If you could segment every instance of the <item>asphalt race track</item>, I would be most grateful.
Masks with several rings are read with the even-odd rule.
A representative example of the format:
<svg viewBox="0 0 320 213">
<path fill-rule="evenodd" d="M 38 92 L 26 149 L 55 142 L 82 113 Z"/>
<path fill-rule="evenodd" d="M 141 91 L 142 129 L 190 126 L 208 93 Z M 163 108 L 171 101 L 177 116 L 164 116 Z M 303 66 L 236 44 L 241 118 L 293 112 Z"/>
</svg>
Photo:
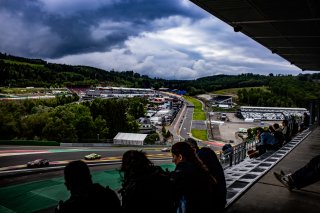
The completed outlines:
<svg viewBox="0 0 320 213">
<path fill-rule="evenodd" d="M 145 151 L 150 160 L 164 169 L 174 170 L 175 166 L 171 161 L 172 157 L 170 152 L 161 152 L 162 147 L 153 148 L 141 147 L 101 147 L 80 148 L 74 147 L 70 148 L 49 146 L 45 147 L 33 146 L 0 146 L 0 213 L 19 212 L 39 212 L 43 213 L 52 212 L 60 200 L 66 200 L 70 195 L 64 184 L 63 170 L 66 164 L 73 160 L 84 160 L 84 156 L 91 153 L 101 154 L 102 158 L 98 160 L 85 161 L 90 167 L 92 178 L 95 183 L 99 183 L 103 186 L 107 186 L 116 191 L 121 187 L 121 177 L 118 170 L 121 163 L 121 159 L 124 152 L 131 149 L 136 149 Z M 27 168 L 26 163 L 39 158 L 49 159 L 51 164 L 47 167 L 37 168 Z"/>
<path fill-rule="evenodd" d="M 121 162 L 121 159 L 124 152 L 131 149 L 136 149 L 145 151 L 150 159 L 164 161 L 167 163 L 171 161 L 171 152 L 161 152 L 161 148 L 120 147 L 78 147 L 63 147 L 45 146 L 41 147 L 37 146 L 0 146 L 0 178 L 1 176 L 0 186 L 2 186 L 14 183 L 26 182 L 29 180 L 40 180 L 41 176 L 51 177 L 60 176 L 63 174 L 61 172 L 67 163 L 73 160 L 83 160 L 90 166 L 92 170 L 103 170 L 107 169 L 118 168 Z M 40 158 L 44 158 L 50 160 L 50 167 L 36 168 L 31 169 L 26 167 L 27 162 Z M 98 160 L 84 160 L 84 155 L 95 153 L 99 154 L 103 157 Z M 37 178 L 37 174 L 42 174 L 39 176 Z"/>
</svg>

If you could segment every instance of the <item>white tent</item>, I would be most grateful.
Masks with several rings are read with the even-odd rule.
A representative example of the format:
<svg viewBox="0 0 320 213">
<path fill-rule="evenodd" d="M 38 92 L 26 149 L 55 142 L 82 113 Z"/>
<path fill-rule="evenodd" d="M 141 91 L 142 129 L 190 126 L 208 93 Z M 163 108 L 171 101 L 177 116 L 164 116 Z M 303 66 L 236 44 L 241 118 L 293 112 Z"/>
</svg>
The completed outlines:
<svg viewBox="0 0 320 213">
<path fill-rule="evenodd" d="M 143 143 L 145 139 L 147 136 L 147 134 L 143 134 L 129 133 L 123 133 L 119 132 L 114 138 L 113 140 L 114 144 L 129 145 L 143 145 Z"/>
</svg>

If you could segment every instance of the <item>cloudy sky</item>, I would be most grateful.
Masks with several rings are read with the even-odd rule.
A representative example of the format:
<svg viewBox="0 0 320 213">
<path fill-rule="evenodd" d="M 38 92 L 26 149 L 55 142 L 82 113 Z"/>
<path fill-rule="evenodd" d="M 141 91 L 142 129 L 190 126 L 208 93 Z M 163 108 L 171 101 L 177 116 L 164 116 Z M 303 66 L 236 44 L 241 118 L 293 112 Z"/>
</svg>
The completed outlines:
<svg viewBox="0 0 320 213">
<path fill-rule="evenodd" d="M 30 58 L 40 58 L 50 62 L 77 65 L 86 65 L 109 70 L 113 69 L 119 71 L 131 70 L 150 77 L 157 77 L 167 79 L 181 79 L 188 80 L 206 76 L 221 74 L 236 75 L 242 73 L 254 73 L 266 75 L 270 73 L 277 74 L 298 74 L 302 71 L 281 58 L 241 33 L 235 33 L 231 27 L 206 12 L 188 0 L 0 0 L 0 52 Z"/>
</svg>

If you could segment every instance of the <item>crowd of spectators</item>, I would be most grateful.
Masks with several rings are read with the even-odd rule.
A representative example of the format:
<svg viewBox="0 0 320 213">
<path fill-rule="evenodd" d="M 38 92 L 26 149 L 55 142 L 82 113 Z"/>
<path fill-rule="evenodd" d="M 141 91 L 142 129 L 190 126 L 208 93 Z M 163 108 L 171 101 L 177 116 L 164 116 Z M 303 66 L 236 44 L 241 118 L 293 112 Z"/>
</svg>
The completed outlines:
<svg viewBox="0 0 320 213">
<path fill-rule="evenodd" d="M 92 182 L 90 171 L 85 162 L 81 161 L 72 161 L 64 168 L 65 184 L 71 195 L 69 199 L 65 201 L 60 201 L 55 212 L 90 212 L 101 211 L 117 213 L 133 213 L 137 212 L 144 213 L 150 212 L 161 213 L 165 212 L 170 213 L 198 213 L 224 212 L 226 203 L 226 184 L 223 170 L 214 151 L 206 147 L 199 149 L 195 141 L 177 142 L 172 147 L 172 151 L 173 163 L 177 166 L 173 172 L 165 171 L 160 167 L 153 164 L 147 157 L 143 151 L 133 150 L 126 151 L 123 155 L 121 167 L 119 171 L 121 177 L 122 187 L 119 191 L 119 195 L 114 191 L 108 188 Z"/>
<path fill-rule="evenodd" d="M 281 125 L 277 124 L 279 123 L 274 123 L 273 125 L 269 126 L 268 131 L 266 131 L 261 127 L 256 128 L 256 138 L 258 142 L 257 143 L 255 149 L 250 150 L 249 149 L 248 154 L 250 158 L 259 156 L 263 154 L 268 150 L 276 150 L 280 148 L 285 144 L 291 141 L 292 137 L 296 135 L 299 131 L 303 131 L 309 127 L 310 120 L 310 116 L 305 112 L 303 118 L 303 123 L 301 123 L 299 127 L 297 123 L 294 118 L 290 120 L 291 122 L 289 126 L 289 120 L 283 120 Z"/>
</svg>

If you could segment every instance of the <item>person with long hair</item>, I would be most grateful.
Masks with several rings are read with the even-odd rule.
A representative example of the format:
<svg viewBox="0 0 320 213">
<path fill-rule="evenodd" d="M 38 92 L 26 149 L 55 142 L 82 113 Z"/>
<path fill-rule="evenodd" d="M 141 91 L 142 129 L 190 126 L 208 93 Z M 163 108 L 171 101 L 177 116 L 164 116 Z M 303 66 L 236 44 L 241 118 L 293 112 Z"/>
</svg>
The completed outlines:
<svg viewBox="0 0 320 213">
<path fill-rule="evenodd" d="M 218 193 L 215 193 L 216 196 L 214 200 L 216 212 L 223 212 L 225 211 L 226 199 L 227 192 L 224 171 L 220 162 L 216 154 L 211 148 L 207 147 L 205 147 L 199 148 L 198 144 L 196 140 L 192 138 L 188 138 L 185 142 L 189 144 L 199 158 L 208 169 L 211 175 L 215 178 L 216 182 L 216 184 L 214 190 Z M 226 144 L 223 149 L 226 152 L 233 152 L 233 148 L 230 144 Z M 232 157 L 231 153 L 230 154 Z"/>
<path fill-rule="evenodd" d="M 170 180 L 169 175 L 164 172 L 161 167 L 155 165 L 148 159 L 143 151 L 133 150 L 129 150 L 123 154 L 122 163 L 120 170 L 120 174 L 122 178 L 122 188 L 119 190 L 122 197 L 122 206 L 124 213 L 137 213 L 135 212 L 144 213 L 150 212 L 157 213 L 169 213 L 174 212 L 173 187 Z"/>
<path fill-rule="evenodd" d="M 211 148 L 207 147 L 203 147 L 198 151 L 197 155 L 207 167 L 211 175 L 215 178 L 216 182 L 215 188 L 214 189 L 216 192 L 214 201 L 216 205 L 215 206 L 216 211 L 214 212 L 224 212 L 225 210 L 227 191 L 225 178 L 224 171 L 220 162 L 216 154 Z"/>
<path fill-rule="evenodd" d="M 175 205 L 178 212 L 195 213 L 199 212 L 203 213 L 210 212 L 216 212 L 215 204 L 214 200 L 216 191 L 215 190 L 216 181 L 214 177 L 210 175 L 210 173 L 208 169 L 198 157 L 192 147 L 188 143 L 184 142 L 178 142 L 173 145 L 171 150 L 173 158 L 173 161 L 176 165 L 175 171 L 172 174 L 172 180 L 174 184 L 175 190 Z"/>
</svg>

